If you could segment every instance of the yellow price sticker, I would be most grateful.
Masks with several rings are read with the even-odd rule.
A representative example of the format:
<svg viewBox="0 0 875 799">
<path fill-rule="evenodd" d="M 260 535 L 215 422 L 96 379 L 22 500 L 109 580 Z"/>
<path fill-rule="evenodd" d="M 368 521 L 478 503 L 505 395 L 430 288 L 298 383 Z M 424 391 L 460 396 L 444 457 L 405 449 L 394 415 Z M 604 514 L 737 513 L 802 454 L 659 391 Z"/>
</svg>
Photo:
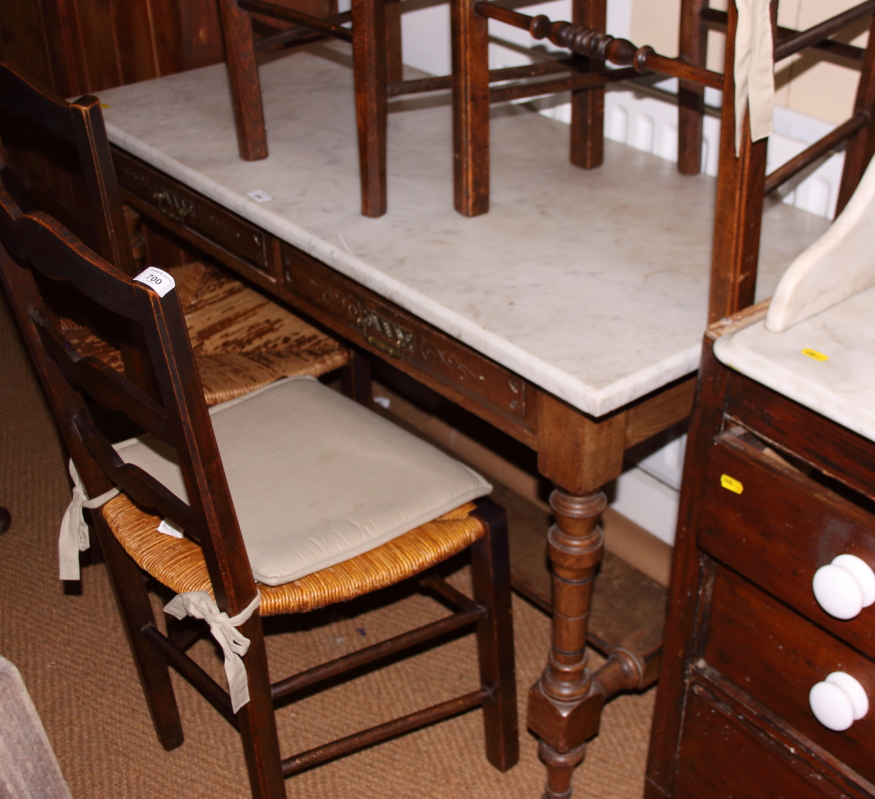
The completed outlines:
<svg viewBox="0 0 875 799">
<path fill-rule="evenodd" d="M 743 492 L 743 484 L 738 480 L 726 474 L 722 474 L 720 480 L 722 487 L 739 495 Z"/>
<path fill-rule="evenodd" d="M 828 356 L 815 350 L 808 348 L 806 348 L 801 351 L 802 354 L 819 362 L 823 362 L 828 360 Z"/>
</svg>

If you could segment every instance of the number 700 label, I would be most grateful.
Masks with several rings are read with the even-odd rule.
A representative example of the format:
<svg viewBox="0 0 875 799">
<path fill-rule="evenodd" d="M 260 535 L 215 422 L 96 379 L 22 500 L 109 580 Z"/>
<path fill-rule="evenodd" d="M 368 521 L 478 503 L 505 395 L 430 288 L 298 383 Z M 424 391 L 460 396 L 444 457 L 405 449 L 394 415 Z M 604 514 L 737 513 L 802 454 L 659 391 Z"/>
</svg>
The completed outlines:
<svg viewBox="0 0 875 799">
<path fill-rule="evenodd" d="M 154 266 L 150 266 L 134 278 L 134 281 L 142 283 L 152 289 L 162 297 L 175 288 L 175 282 L 173 277 L 166 272 Z"/>
</svg>

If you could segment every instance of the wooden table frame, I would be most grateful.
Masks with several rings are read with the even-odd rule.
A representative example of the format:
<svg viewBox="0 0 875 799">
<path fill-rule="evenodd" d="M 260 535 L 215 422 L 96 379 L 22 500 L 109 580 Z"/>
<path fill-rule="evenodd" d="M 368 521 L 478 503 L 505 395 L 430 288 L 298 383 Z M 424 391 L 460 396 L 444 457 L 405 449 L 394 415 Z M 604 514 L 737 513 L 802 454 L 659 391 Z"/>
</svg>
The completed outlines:
<svg viewBox="0 0 875 799">
<path fill-rule="evenodd" d="M 644 688 L 657 680 L 662 630 L 651 626 L 614 645 L 606 663 L 595 673 L 588 668 L 586 646 L 593 585 L 603 553 L 603 536 L 597 522 L 607 503 L 602 487 L 621 475 L 625 450 L 688 417 L 694 393 L 694 375 L 689 375 L 597 419 L 582 412 L 315 259 L 116 147 L 113 160 L 125 200 L 147 217 L 369 353 L 379 357 L 537 452 L 539 472 L 556 486 L 549 500 L 556 518 L 546 537 L 552 569 L 553 634 L 546 669 L 529 694 L 528 726 L 540 739 L 539 754 L 547 766 L 546 798 L 570 797 L 572 772 L 584 760 L 586 742 L 598 732 L 604 702 L 621 691 Z M 735 155 L 732 69 L 726 69 L 709 316 L 714 321 L 753 303 L 765 178 L 766 141 L 752 143 L 746 123 L 740 156 Z M 600 163 L 604 87 L 580 89 L 571 134 L 576 149 L 589 155 L 571 160 L 592 168 Z M 683 86 L 679 148 L 682 172 L 698 172 L 697 154 L 701 152 L 701 92 Z M 692 63 L 704 64 L 704 19 L 710 10 L 704 0 L 683 0 L 681 48 Z M 871 154 L 872 124 L 869 113 L 848 135 L 849 164 L 865 164 Z M 575 23 L 604 26 L 604 0 L 575 0 Z M 872 51 L 867 52 L 856 110 L 871 110 L 875 88 Z M 732 4 L 727 15 L 726 65 L 733 65 L 736 12 Z M 849 197 L 863 169 L 851 167 L 845 174 L 842 196 Z"/>
<path fill-rule="evenodd" d="M 603 553 L 603 535 L 596 522 L 607 503 L 601 487 L 621 476 L 624 451 L 688 417 L 696 384 L 692 374 L 598 419 L 587 415 L 292 246 L 257 227 L 114 146 L 113 157 L 124 200 L 145 216 L 370 354 L 380 358 L 539 453 L 538 471 L 557 486 L 549 499 L 557 520 L 547 535 L 553 570 L 554 642 L 545 679 L 563 699 L 561 705 L 540 688 L 533 691 L 528 724 L 542 738 L 541 757 L 561 759 L 566 778 L 583 758 L 583 743 L 597 733 L 601 705 L 614 694 L 652 685 L 658 672 L 662 624 L 654 624 L 612 647 L 607 664 L 595 675 L 587 670 L 586 648 L 591 590 Z M 576 740 L 571 758 L 562 750 Z M 550 729 L 569 729 L 555 738 Z"/>
</svg>

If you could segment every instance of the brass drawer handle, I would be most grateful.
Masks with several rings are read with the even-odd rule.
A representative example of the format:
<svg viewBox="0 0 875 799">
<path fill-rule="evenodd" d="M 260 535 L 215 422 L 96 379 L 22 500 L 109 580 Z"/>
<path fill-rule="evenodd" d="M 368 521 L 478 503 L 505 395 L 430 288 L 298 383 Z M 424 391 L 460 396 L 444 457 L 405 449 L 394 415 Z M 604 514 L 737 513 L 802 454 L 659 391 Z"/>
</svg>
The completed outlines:
<svg viewBox="0 0 875 799">
<path fill-rule="evenodd" d="M 414 333 L 388 320 L 369 310 L 364 310 L 357 321 L 359 327 L 366 342 L 377 349 L 393 358 L 401 358 L 404 350 L 414 350 Z M 375 330 L 392 340 L 393 343 L 386 343 L 370 333 L 370 329 Z"/>
<path fill-rule="evenodd" d="M 154 198 L 157 202 L 159 211 L 172 220 L 181 223 L 185 221 L 187 217 L 191 215 L 195 209 L 192 203 L 182 198 L 172 194 L 168 190 L 163 190 L 154 194 Z"/>
</svg>

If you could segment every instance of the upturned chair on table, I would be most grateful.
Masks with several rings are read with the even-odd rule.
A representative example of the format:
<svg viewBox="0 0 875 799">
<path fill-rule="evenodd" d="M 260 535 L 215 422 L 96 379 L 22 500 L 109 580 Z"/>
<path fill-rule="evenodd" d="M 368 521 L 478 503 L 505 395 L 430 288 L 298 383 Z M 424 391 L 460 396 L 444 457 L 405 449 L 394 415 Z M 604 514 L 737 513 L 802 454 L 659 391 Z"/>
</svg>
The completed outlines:
<svg viewBox="0 0 875 799">
<path fill-rule="evenodd" d="M 762 212 L 762 199 L 823 156 L 847 141 L 847 159 L 836 213 L 841 211 L 856 186 L 873 150 L 872 126 L 875 85 L 872 42 L 864 49 L 834 41 L 831 36 L 873 13 L 866 1 L 803 32 L 777 27 L 777 0 L 753 0 L 750 15 L 770 14 L 776 36 L 773 59 L 767 58 L 766 69 L 804 49 L 863 64 L 853 117 L 765 178 L 766 139 L 751 142 L 742 137 L 738 154 L 732 133 L 741 126 L 742 116 L 735 116 L 735 82 L 733 73 L 738 15 L 734 2 L 728 12 L 709 8 L 707 0 L 682 0 L 678 58 L 669 58 L 606 33 L 606 4 L 600 0 L 573 4 L 576 15 L 571 22 L 553 22 L 544 15 L 531 17 L 486 0 L 453 0 L 454 52 L 454 198 L 456 210 L 468 217 L 486 213 L 489 207 L 489 104 L 571 90 L 570 163 L 588 170 L 603 164 L 604 87 L 653 73 L 679 79 L 678 169 L 683 175 L 700 173 L 705 87 L 723 91 L 718 198 L 718 215 L 724 211 L 749 219 L 716 227 L 715 254 L 718 246 L 730 255 L 741 245 L 753 260 L 753 279 L 746 280 L 747 288 L 754 283 L 760 224 L 752 220 Z M 552 57 L 531 66 L 533 76 L 561 76 L 489 87 L 499 77 L 487 70 L 488 21 L 492 19 L 530 32 L 532 36 L 571 50 L 568 57 Z M 723 75 L 706 69 L 708 28 L 726 25 L 727 45 Z M 743 301 L 742 307 L 751 303 L 752 294 Z M 606 69 L 608 62 L 621 68 Z"/>
<path fill-rule="evenodd" d="M 248 161 L 266 158 L 268 154 L 266 128 L 255 52 L 318 38 L 332 38 L 352 44 L 362 203 L 362 214 L 369 217 L 381 217 L 387 209 L 386 170 L 387 101 L 390 80 L 397 91 L 402 85 L 400 6 L 399 0 L 353 0 L 351 11 L 321 18 L 263 0 L 221 0 L 220 8 L 231 94 L 240 156 Z M 296 26 L 289 30 L 255 40 L 251 12 Z M 343 26 L 351 19 L 352 28 Z"/>
<path fill-rule="evenodd" d="M 220 7 L 231 95 L 240 157 L 248 161 L 266 158 L 268 154 L 266 126 L 256 59 L 257 53 L 319 39 L 332 38 L 352 44 L 360 178 L 363 216 L 380 217 L 387 211 L 387 126 L 388 98 L 450 89 L 451 76 L 403 79 L 401 44 L 401 13 L 403 3 L 398 0 L 353 0 L 350 11 L 321 18 L 264 0 L 221 0 Z M 251 13 L 294 25 L 291 29 L 255 39 Z M 351 20 L 352 27 L 344 26 Z"/>
<path fill-rule="evenodd" d="M 167 665 L 172 664 L 240 731 L 254 797 L 285 797 L 284 777 L 321 762 L 482 705 L 488 758 L 502 772 L 516 763 L 518 749 L 507 541 L 504 511 L 484 497 L 491 488 L 478 474 L 310 377 L 288 378 L 207 411 L 177 292 L 165 275 L 150 268 L 132 280 L 89 250 L 43 212 L 26 215 L 0 190 L 0 276 L 75 466 L 73 514 L 85 503 L 92 513 L 159 741 L 169 750 L 184 740 Z M 461 696 L 285 759 L 281 759 L 273 703 L 329 679 L 475 624 L 479 656 L 479 687 Z M 457 613 L 271 685 L 261 623 L 263 616 L 303 612 L 357 597 L 411 577 Z M 152 398 L 98 359 L 81 356 L 65 336 L 50 306 L 57 293 L 78 295 L 82 309 L 126 320 L 118 329 L 138 328 L 159 391 Z M 205 619 L 225 652 L 228 693 L 185 653 L 186 645 L 158 630 L 140 568 L 178 594 L 166 611 Z M 113 445 L 94 426 L 89 408 L 93 403 L 121 411 L 148 433 Z M 428 569 L 467 547 L 471 550 L 474 599 L 470 599 Z M 158 532 L 166 523 L 185 533 L 181 539 Z"/>
<path fill-rule="evenodd" d="M 105 259 L 130 276 L 139 272 L 129 231 L 136 214 L 122 205 L 98 98 L 87 96 L 70 103 L 44 89 L 8 65 L 0 64 L 0 180 L 22 209 L 41 209 L 58 219 Z M 364 401 L 368 400 L 366 365 L 335 340 L 216 267 L 195 263 L 174 270 L 209 405 L 253 390 L 282 377 L 304 374 L 321 375 L 342 367 L 345 384 Z M 80 325 L 72 314 L 63 321 L 82 354 L 108 358 L 115 368 L 123 368 L 143 387 L 152 380 L 145 372 L 137 346 L 119 351 L 109 340 Z"/>
</svg>

